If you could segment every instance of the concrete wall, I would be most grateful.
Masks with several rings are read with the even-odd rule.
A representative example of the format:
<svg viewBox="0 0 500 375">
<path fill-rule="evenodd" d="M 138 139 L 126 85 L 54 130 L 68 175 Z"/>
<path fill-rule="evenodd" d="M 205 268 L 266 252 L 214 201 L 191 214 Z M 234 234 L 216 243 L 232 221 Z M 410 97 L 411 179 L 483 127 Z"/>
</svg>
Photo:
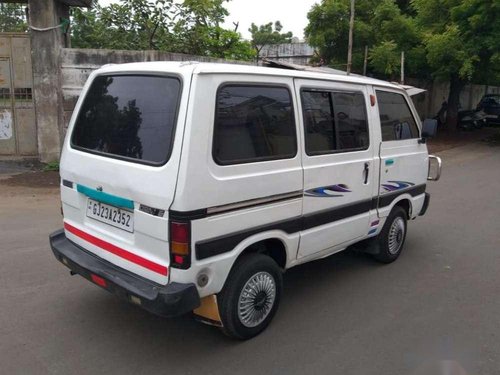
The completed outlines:
<svg viewBox="0 0 500 375">
<path fill-rule="evenodd" d="M 149 61 L 186 61 L 217 62 L 228 63 L 227 60 L 190 55 L 157 51 L 110 50 L 102 49 L 77 49 L 63 48 L 61 51 L 60 61 L 61 77 L 61 87 L 63 107 L 62 113 L 63 121 L 63 133 L 66 130 L 74 107 L 83 86 L 92 71 L 106 64 L 114 64 Z M 231 63 L 248 64 L 244 62 L 233 62 Z"/>
<path fill-rule="evenodd" d="M 426 92 L 413 97 L 413 100 L 421 118 L 431 118 L 435 116 L 441 107 L 443 101 L 447 100 L 449 91 L 449 83 L 443 82 L 429 82 L 410 78 L 406 80 L 406 84 L 426 89 Z M 460 97 L 461 110 L 466 110 L 475 109 L 484 94 L 489 93 L 500 93 L 500 87 L 482 85 L 468 84 L 462 91 Z"/>
<path fill-rule="evenodd" d="M 307 43 L 302 42 L 300 43 L 293 43 L 270 45 L 264 46 L 260 52 L 259 57 L 261 59 L 265 58 L 270 60 L 274 60 L 284 62 L 302 65 L 308 65 L 310 60 L 314 55 L 314 48 L 308 45 Z"/>
<path fill-rule="evenodd" d="M 61 117 L 62 121 L 62 133 L 64 134 L 76 102 L 83 86 L 92 71 L 106 64 L 115 63 L 123 63 L 147 61 L 183 61 L 228 62 L 226 60 L 157 51 L 106 50 L 102 49 L 78 49 L 62 48 L 60 58 L 60 68 L 62 103 Z M 429 82 L 409 78 L 406 83 L 417 87 L 424 88 L 428 92 L 414 96 L 414 102 L 419 113 L 422 118 L 434 117 L 440 109 L 442 103 L 448 96 L 449 83 Z M 461 104 L 463 109 L 473 109 L 485 93 L 500 92 L 500 87 L 496 87 L 480 85 L 467 85 L 461 93 Z M 308 45 L 304 43 L 284 44 L 276 45 L 266 51 L 267 56 L 283 56 L 301 52 L 308 53 L 312 51 Z M 285 61 L 299 63 L 304 57 L 296 56 Z M 243 62 L 235 62 L 233 63 L 248 64 Z"/>
</svg>

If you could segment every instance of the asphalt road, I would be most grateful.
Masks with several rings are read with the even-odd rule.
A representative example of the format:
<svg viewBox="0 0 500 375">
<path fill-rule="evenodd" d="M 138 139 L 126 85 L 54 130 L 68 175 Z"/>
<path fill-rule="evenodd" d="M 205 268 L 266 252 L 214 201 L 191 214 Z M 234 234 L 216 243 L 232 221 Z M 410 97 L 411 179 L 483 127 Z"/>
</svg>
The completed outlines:
<svg viewBox="0 0 500 375">
<path fill-rule="evenodd" d="M 58 197 L 54 189 L 35 189 L 0 186 L 0 373 L 5 374 L 202 374 L 356 374 L 413 375 L 500 374 L 500 193 L 500 148 L 474 145 L 442 152 L 445 165 L 441 182 L 428 184 L 433 198 L 427 215 L 410 223 L 405 250 L 397 262 L 383 267 L 363 255 L 346 252 L 290 270 L 285 276 L 285 291 L 280 310 L 268 330 L 254 340 L 239 342 L 226 338 L 215 328 L 199 324 L 186 317 L 171 320 L 158 318 L 118 299 L 79 277 L 70 277 L 69 272 L 53 258 L 48 245 L 48 234 L 61 226 Z"/>
</svg>

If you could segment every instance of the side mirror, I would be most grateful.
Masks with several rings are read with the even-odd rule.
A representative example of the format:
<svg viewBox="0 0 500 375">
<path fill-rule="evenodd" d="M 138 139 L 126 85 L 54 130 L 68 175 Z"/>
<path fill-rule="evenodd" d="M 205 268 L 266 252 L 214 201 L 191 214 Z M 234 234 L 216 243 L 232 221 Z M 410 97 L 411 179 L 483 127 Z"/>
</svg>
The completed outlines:
<svg viewBox="0 0 500 375">
<path fill-rule="evenodd" d="M 421 142 L 424 143 L 427 138 L 431 138 L 436 136 L 437 131 L 437 127 L 438 123 L 436 119 L 427 119 L 423 121 L 422 133 L 422 137 Z"/>
</svg>

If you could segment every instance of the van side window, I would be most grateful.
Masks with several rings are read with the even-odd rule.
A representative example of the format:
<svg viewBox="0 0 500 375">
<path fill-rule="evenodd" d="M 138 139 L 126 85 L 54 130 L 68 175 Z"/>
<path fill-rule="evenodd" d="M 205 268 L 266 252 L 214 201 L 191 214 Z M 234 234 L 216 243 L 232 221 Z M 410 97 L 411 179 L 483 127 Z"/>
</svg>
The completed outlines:
<svg viewBox="0 0 500 375">
<path fill-rule="evenodd" d="M 369 134 L 364 97 L 362 93 L 354 92 L 336 92 L 312 90 L 302 90 L 301 95 L 304 117 L 306 154 L 314 155 L 337 152 L 367 149 L 369 145 Z"/>
<path fill-rule="evenodd" d="M 231 85 L 224 85 L 218 90 L 214 130 L 213 155 L 215 162 L 224 165 L 290 158 L 294 158 L 297 152 L 296 128 L 290 91 L 284 87 L 248 85 Z"/>
<path fill-rule="evenodd" d="M 382 141 L 405 140 L 405 139 L 419 138 L 419 131 L 414 118 L 406 101 L 403 95 L 395 93 L 381 91 L 377 91 L 377 100 L 379 108 L 382 136 Z"/>
</svg>

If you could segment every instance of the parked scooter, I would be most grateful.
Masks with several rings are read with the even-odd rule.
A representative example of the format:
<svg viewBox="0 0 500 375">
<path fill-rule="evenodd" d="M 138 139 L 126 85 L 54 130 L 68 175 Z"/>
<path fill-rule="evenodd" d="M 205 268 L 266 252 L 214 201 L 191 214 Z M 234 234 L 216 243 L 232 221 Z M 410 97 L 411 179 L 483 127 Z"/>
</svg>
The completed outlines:
<svg viewBox="0 0 500 375">
<path fill-rule="evenodd" d="M 480 129 L 487 125 L 487 116 L 485 112 L 481 110 L 464 110 L 458 112 L 458 117 L 457 128 L 463 130 L 469 130 Z M 441 128 L 445 127 L 446 121 L 448 103 L 445 100 L 437 114 L 434 118 L 438 123 L 438 127 Z"/>
<path fill-rule="evenodd" d="M 471 110 L 466 111 L 459 111 L 458 116 L 458 121 L 457 128 L 464 130 L 469 130 L 480 129 L 487 125 L 486 115 L 483 111 Z"/>
</svg>

